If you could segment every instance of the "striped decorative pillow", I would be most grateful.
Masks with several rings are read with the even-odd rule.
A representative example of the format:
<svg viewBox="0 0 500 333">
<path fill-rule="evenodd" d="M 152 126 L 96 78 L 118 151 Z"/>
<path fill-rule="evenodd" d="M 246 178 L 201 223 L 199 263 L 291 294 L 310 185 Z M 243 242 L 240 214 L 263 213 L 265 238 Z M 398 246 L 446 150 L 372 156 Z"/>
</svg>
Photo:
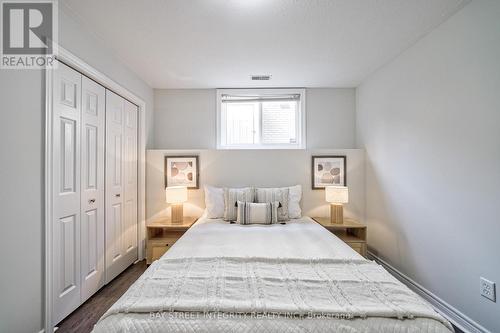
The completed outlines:
<svg viewBox="0 0 500 333">
<path fill-rule="evenodd" d="M 278 221 L 289 221 L 289 210 L 288 206 L 289 202 L 289 188 L 256 188 L 256 202 L 261 203 L 265 203 L 277 201 L 282 205 L 278 209 Z"/>
<path fill-rule="evenodd" d="M 246 188 L 224 188 L 224 220 L 229 221 L 235 221 L 237 216 L 237 210 L 236 205 L 237 201 L 254 202 L 254 189 L 250 187 Z"/>
<path fill-rule="evenodd" d="M 277 220 L 279 202 L 259 203 L 254 203 L 241 201 L 237 201 L 237 222 L 242 225 L 255 224 L 269 224 L 278 223 L 278 218 Z"/>
</svg>

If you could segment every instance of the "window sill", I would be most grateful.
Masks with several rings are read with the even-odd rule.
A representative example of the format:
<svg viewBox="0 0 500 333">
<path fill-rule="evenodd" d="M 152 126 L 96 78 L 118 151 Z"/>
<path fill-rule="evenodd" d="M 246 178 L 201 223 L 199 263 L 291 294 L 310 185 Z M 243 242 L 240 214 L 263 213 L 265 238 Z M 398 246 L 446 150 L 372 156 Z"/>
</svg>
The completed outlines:
<svg viewBox="0 0 500 333">
<path fill-rule="evenodd" d="M 225 146 L 217 145 L 216 149 L 219 150 L 304 150 L 306 149 L 305 145 L 262 145 L 240 146 Z"/>
</svg>

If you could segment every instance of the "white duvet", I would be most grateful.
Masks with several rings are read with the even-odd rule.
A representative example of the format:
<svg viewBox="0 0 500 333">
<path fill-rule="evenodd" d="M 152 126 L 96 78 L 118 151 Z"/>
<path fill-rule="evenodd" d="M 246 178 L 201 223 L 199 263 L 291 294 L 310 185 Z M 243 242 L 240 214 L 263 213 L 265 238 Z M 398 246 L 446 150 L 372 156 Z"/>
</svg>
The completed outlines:
<svg viewBox="0 0 500 333">
<path fill-rule="evenodd" d="M 96 326 L 95 332 L 314 332 L 451 332 L 451 326 L 424 301 L 383 270 L 380 266 L 363 258 L 333 235 L 309 218 L 305 218 L 271 226 L 255 225 L 243 226 L 218 220 L 200 219 L 160 260 L 156 261 L 112 308 L 107 312 Z"/>
</svg>

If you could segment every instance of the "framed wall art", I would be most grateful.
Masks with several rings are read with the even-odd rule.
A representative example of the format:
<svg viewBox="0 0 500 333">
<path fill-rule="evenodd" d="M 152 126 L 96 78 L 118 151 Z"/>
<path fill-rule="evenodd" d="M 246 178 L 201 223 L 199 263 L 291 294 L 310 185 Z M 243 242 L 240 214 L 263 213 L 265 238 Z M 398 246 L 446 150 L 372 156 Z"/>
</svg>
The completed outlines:
<svg viewBox="0 0 500 333">
<path fill-rule="evenodd" d="M 199 189 L 199 165 L 198 156 L 165 156 L 165 161 L 164 165 L 165 171 L 165 186 L 185 186 L 189 189 Z"/>
<path fill-rule="evenodd" d="M 312 189 L 324 189 L 325 186 L 347 186 L 346 179 L 346 156 L 312 156 L 312 168 L 311 172 L 312 178 Z"/>
</svg>

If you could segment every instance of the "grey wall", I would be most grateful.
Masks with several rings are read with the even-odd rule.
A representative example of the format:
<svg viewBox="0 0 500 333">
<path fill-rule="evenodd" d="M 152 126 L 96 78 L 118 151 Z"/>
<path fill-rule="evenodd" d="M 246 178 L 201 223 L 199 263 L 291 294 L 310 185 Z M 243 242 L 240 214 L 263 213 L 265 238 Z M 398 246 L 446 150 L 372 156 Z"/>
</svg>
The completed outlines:
<svg viewBox="0 0 500 333">
<path fill-rule="evenodd" d="M 369 245 L 374 252 L 433 293 L 491 331 L 500 333 L 500 302 L 494 303 L 479 295 L 479 277 L 483 276 L 500 284 L 499 239 L 500 225 L 500 1 L 474 1 L 392 62 L 375 73 L 359 87 L 357 97 L 357 130 L 359 147 L 366 148 L 366 212 L 369 228 Z"/>
<path fill-rule="evenodd" d="M 154 148 L 187 149 L 191 148 L 196 149 L 202 149 L 215 148 L 216 128 L 215 112 L 216 102 L 216 93 L 215 89 L 185 89 L 177 90 L 173 89 L 165 90 L 160 90 L 154 89 L 154 130 L 158 131 L 154 136 Z"/>
<path fill-rule="evenodd" d="M 43 74 L 40 70 L 0 70 L 0 99 L 1 103 L 0 122 L 0 131 L 2 138 L 0 142 L 1 155 L 0 179 L 2 186 L 0 196 L 2 231 L 0 235 L 0 266 L 2 270 L 0 277 L 1 294 L 0 303 L 0 332 L 39 332 L 43 326 L 43 247 L 44 230 L 43 225 L 43 182 L 44 118 L 45 114 L 44 103 L 45 90 Z M 153 90 L 117 61 L 107 49 L 80 25 L 65 13 L 61 11 L 59 19 L 60 44 L 68 50 L 144 99 L 148 107 L 147 122 L 149 145 L 152 140 L 152 116 Z"/>
<path fill-rule="evenodd" d="M 155 135 L 154 148 L 171 149 L 210 149 L 216 147 L 216 89 L 186 89 L 184 90 L 155 90 L 154 95 L 154 131 Z M 355 89 L 306 89 L 306 104 L 307 148 L 353 148 L 355 144 Z"/>
<path fill-rule="evenodd" d="M 0 301 L 0 332 L 37 332 L 42 328 L 43 304 L 42 291 L 43 263 L 43 227 L 42 223 L 43 209 L 43 122 L 44 117 L 42 83 L 42 72 L 33 70 L 0 70 L 0 131 L 2 138 L 0 142 L 0 180 L 2 187 L 0 194 L 0 220 L 3 228 L 0 234 L 0 267 L 2 267 L 0 277 L 1 296 Z"/>
</svg>

